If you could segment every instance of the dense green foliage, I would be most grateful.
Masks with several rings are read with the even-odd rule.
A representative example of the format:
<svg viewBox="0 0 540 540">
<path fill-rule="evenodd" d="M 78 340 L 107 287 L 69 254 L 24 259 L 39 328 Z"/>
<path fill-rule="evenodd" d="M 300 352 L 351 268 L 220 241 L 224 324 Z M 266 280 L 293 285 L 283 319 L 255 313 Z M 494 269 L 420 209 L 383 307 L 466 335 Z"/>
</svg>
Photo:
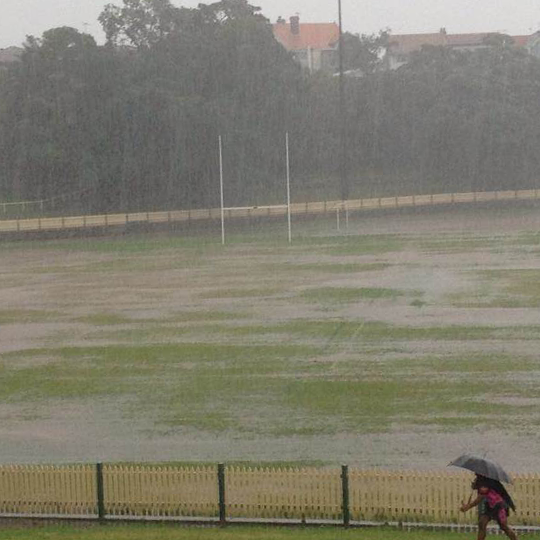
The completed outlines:
<svg viewBox="0 0 540 540">
<path fill-rule="evenodd" d="M 295 200 L 309 200 L 339 196 L 340 128 L 338 77 L 302 72 L 289 54 L 275 41 L 269 22 L 245 0 L 223 0 L 193 9 L 174 7 L 169 0 L 123 0 L 123 6 L 107 5 L 99 18 L 108 38 L 105 46 L 98 46 L 92 37 L 66 27 L 51 29 L 40 38 L 28 38 L 21 62 L 0 73 L 0 201 L 32 200 L 83 192 L 84 210 L 102 211 L 209 206 L 219 205 L 218 135 L 223 135 L 227 205 L 258 204 L 282 201 L 285 171 L 284 132 L 290 131 Z M 386 39 L 384 33 L 370 38 L 346 35 L 346 69 L 360 69 L 364 77 L 346 79 L 347 167 L 351 196 L 421 192 L 527 187 L 539 176 L 540 164 L 536 149 L 540 140 L 540 62 L 505 40 L 495 40 L 490 48 L 468 53 L 428 47 L 398 71 L 384 72 L 375 50 Z"/>
</svg>

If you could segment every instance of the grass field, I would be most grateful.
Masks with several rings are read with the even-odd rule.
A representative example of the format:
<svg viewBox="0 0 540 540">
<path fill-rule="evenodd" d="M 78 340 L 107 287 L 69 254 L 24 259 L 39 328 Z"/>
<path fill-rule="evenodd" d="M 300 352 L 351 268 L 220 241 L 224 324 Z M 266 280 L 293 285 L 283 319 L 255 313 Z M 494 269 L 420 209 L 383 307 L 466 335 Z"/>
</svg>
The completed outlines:
<svg viewBox="0 0 540 540">
<path fill-rule="evenodd" d="M 517 470 L 540 470 L 540 458 L 533 455 L 540 423 L 540 313 L 540 222 L 535 208 L 366 217 L 352 222 L 349 231 L 336 233 L 333 223 L 322 220 L 297 226 L 292 246 L 279 226 L 230 236 L 222 248 L 218 235 L 192 238 L 162 235 L 0 244 L 0 461 L 28 461 L 283 461 L 393 467 L 442 467 L 461 450 L 493 450 Z"/>
<path fill-rule="evenodd" d="M 225 529 L 148 525 L 150 526 L 137 526 L 116 526 L 94 527 L 83 529 L 66 526 L 60 527 L 48 527 L 37 529 L 6 529 L 0 530 L 3 540 L 65 540 L 69 539 L 86 540 L 287 540 L 291 539 L 298 540 L 403 540 L 460 540 L 474 537 L 474 533 L 436 532 L 418 530 L 410 532 L 400 531 L 393 529 L 354 529 L 346 530 L 335 528 L 309 528 L 303 529 L 251 527 L 229 527 Z M 527 538 L 538 538 L 538 535 L 527 534 Z"/>
</svg>

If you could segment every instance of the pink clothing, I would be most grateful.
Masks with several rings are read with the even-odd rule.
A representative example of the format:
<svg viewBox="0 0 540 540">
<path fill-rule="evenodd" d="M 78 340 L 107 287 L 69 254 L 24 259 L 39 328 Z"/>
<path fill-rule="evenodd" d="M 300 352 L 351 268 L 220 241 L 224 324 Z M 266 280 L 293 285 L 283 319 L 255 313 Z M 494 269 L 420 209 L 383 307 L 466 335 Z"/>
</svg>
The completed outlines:
<svg viewBox="0 0 540 540">
<path fill-rule="evenodd" d="M 488 506 L 490 510 L 494 511 L 494 516 L 500 524 L 506 524 L 507 520 L 507 511 L 505 502 L 503 498 L 499 493 L 492 489 L 485 487 L 479 488 L 479 494 L 483 496 L 486 501 Z"/>
<path fill-rule="evenodd" d="M 496 504 L 500 503 L 504 503 L 504 500 L 502 496 L 494 490 L 486 487 L 481 487 L 479 492 L 486 500 L 490 508 L 494 508 Z"/>
</svg>

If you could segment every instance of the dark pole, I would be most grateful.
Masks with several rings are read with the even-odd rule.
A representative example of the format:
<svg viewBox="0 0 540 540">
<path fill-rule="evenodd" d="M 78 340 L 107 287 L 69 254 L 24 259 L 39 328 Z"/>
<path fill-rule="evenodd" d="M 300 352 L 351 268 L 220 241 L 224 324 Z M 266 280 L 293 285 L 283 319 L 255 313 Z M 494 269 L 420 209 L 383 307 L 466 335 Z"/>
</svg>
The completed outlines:
<svg viewBox="0 0 540 540">
<path fill-rule="evenodd" d="M 348 465 L 342 465 L 341 479 L 342 481 L 342 502 L 343 524 L 345 527 L 349 527 L 350 523 L 350 513 L 349 484 Z"/>
<path fill-rule="evenodd" d="M 221 526 L 226 526 L 226 511 L 225 488 L 225 465 L 220 463 L 218 466 L 218 487 L 219 509 L 219 522 Z"/>
<path fill-rule="evenodd" d="M 97 496 L 98 518 L 101 523 L 105 518 L 104 488 L 103 473 L 103 463 L 96 463 L 96 478 Z"/>
<path fill-rule="evenodd" d="M 341 199 L 346 201 L 349 197 L 349 189 L 347 175 L 347 154 L 346 135 L 347 137 L 346 124 L 345 95 L 344 57 L 342 14 L 342 5 L 341 0 L 338 0 L 339 24 L 339 108 L 340 128 L 341 132 L 340 137 L 340 145 L 341 149 L 340 162 L 340 177 Z"/>
</svg>

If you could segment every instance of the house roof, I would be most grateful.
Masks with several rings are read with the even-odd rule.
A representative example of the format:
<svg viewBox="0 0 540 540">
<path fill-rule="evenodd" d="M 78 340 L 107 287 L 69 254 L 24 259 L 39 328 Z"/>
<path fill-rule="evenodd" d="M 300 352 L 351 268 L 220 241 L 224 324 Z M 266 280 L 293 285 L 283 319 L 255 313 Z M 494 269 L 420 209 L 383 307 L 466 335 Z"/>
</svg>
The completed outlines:
<svg viewBox="0 0 540 540">
<path fill-rule="evenodd" d="M 390 35 L 389 40 L 389 46 L 393 53 L 398 54 L 409 54 L 420 49 L 425 45 L 453 47 L 477 47 L 483 45 L 485 39 L 494 33 L 448 34 L 442 31 L 441 32 L 429 34 L 412 34 Z M 516 46 L 525 48 L 530 36 L 511 36 Z"/>
<path fill-rule="evenodd" d="M 485 41 L 492 33 L 474 33 L 469 34 L 453 34 L 447 35 L 447 46 L 454 47 L 463 47 L 480 46 L 484 45 Z"/>
<path fill-rule="evenodd" d="M 432 33 L 430 34 L 414 34 L 392 35 L 389 36 L 389 47 L 397 54 L 407 54 L 421 49 L 425 45 L 441 46 L 445 45 L 446 34 L 440 33 Z"/>
<path fill-rule="evenodd" d="M 0 49 L 0 64 L 2 63 L 6 64 L 15 62 L 19 60 L 23 52 L 23 49 L 18 47 L 13 46 L 4 49 Z"/>
<path fill-rule="evenodd" d="M 289 51 L 312 49 L 329 49 L 334 48 L 339 39 L 339 28 L 337 24 L 333 23 L 299 23 L 299 32 L 296 34 L 292 33 L 290 23 L 278 23 L 273 25 L 273 30 L 275 38 Z"/>
<path fill-rule="evenodd" d="M 512 36 L 514 43 L 517 47 L 521 47 L 526 48 L 529 43 L 531 39 L 534 36 L 525 35 L 521 35 L 523 36 Z"/>
</svg>

